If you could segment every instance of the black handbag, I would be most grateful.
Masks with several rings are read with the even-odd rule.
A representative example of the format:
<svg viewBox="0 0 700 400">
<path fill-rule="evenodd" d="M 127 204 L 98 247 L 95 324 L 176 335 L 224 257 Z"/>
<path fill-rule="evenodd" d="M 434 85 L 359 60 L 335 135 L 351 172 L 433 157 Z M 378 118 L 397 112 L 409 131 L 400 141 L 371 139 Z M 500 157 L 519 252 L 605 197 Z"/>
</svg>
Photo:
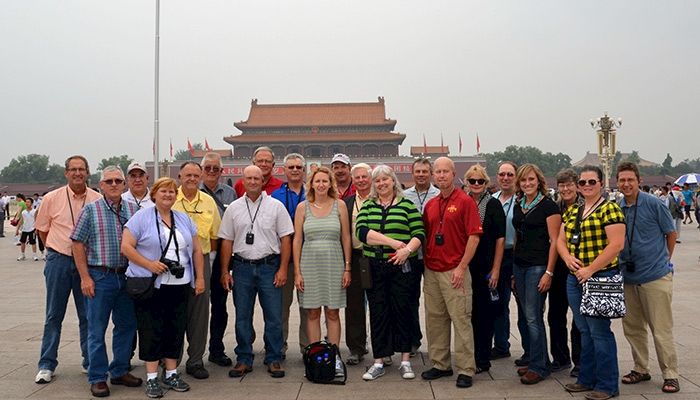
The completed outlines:
<svg viewBox="0 0 700 400">
<path fill-rule="evenodd" d="M 155 274 L 149 277 L 126 277 L 126 290 L 129 297 L 133 300 L 137 300 L 141 301 L 150 299 L 153 295 L 155 291 L 155 281 L 157 277 Z"/>
<path fill-rule="evenodd" d="M 619 270 L 616 274 L 608 277 L 592 275 L 582 286 L 582 296 L 580 310 L 580 314 L 590 317 L 607 318 L 611 319 L 616 318 L 623 318 L 626 314 L 626 307 L 624 295 L 624 288 L 623 277 Z"/>
</svg>

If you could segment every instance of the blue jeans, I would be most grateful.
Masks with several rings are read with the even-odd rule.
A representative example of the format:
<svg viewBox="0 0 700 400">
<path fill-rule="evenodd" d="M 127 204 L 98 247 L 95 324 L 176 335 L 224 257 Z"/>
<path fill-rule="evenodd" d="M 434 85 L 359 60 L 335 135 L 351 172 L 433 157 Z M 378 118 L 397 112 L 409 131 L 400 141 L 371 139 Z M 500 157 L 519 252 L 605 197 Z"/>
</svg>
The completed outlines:
<svg viewBox="0 0 700 400">
<path fill-rule="evenodd" d="M 567 282 L 567 296 L 574 318 L 575 323 L 581 334 L 580 372 L 578 377 L 577 383 L 611 395 L 619 395 L 619 373 L 616 342 L 614 334 L 611 330 L 611 320 L 604 318 L 594 318 L 581 315 L 580 308 L 582 293 L 582 287 L 577 281 L 575 276 L 569 274 Z M 598 276 L 611 276 L 615 274 L 615 270 L 598 272 Z"/>
<path fill-rule="evenodd" d="M 80 279 L 73 258 L 49 249 L 47 253 L 47 259 L 44 270 L 46 289 L 46 305 L 44 330 L 42 340 L 40 359 L 37 368 L 55 371 L 58 364 L 57 358 L 63 320 L 66 312 L 69 297 L 72 292 L 79 322 L 79 331 L 81 354 L 83 358 L 82 366 L 87 369 L 89 362 L 87 347 L 87 335 L 88 331 L 84 297 L 81 290 Z"/>
<path fill-rule="evenodd" d="M 284 342 L 282 328 L 282 311 L 283 289 L 275 287 L 273 283 L 275 275 L 279 268 L 279 257 L 275 257 L 267 263 L 255 264 L 234 259 L 233 266 L 233 297 L 236 315 L 235 326 L 237 345 L 235 349 L 237 361 L 252 366 L 254 357 L 252 345 L 254 339 L 253 320 L 253 313 L 257 294 L 263 311 L 264 323 L 265 363 L 279 362 L 282 358 L 282 348 Z"/>
<path fill-rule="evenodd" d="M 544 377 L 550 375 L 550 363 L 547 348 L 547 340 L 543 312 L 544 303 L 546 298 L 546 293 L 540 293 L 537 288 L 538 284 L 546 269 L 546 266 L 537 266 L 521 267 L 514 263 L 513 268 L 516 288 L 527 325 L 527 331 L 529 335 L 529 349 L 530 361 L 528 369 Z"/>
<path fill-rule="evenodd" d="M 95 284 L 95 294 L 93 298 L 85 297 L 88 325 L 88 351 L 89 357 L 88 380 L 90 384 L 106 381 L 108 371 L 112 378 L 121 377 L 129 371 L 129 362 L 131 355 L 132 343 L 136 328 L 136 319 L 133 302 L 125 292 L 125 275 L 112 272 L 106 272 L 91 268 L 88 271 Z M 105 333 L 109 323 L 110 313 L 114 325 L 112 335 L 112 347 L 113 359 L 109 366 L 105 341 Z"/>
</svg>

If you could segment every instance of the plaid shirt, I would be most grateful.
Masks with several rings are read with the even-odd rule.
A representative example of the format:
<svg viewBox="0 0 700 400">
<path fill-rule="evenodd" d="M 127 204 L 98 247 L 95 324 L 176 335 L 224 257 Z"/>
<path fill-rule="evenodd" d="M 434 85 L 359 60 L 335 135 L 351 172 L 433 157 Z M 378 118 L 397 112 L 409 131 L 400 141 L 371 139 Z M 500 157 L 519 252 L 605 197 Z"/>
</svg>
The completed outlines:
<svg viewBox="0 0 700 400">
<path fill-rule="evenodd" d="M 563 216 L 564 229 L 566 236 L 567 246 L 570 253 L 583 262 L 584 267 L 590 265 L 608 244 L 608 240 L 605 230 L 606 226 L 619 223 L 625 223 L 624 215 L 620 208 L 616 203 L 605 201 L 599 206 L 586 218 L 581 220 L 580 235 L 580 244 L 576 253 L 576 246 L 570 242 L 575 230 L 576 221 L 579 210 L 582 205 L 576 204 L 571 205 L 566 211 Z M 608 266 L 604 267 L 603 270 L 617 267 L 619 258 L 615 257 Z"/>
<path fill-rule="evenodd" d="M 114 268 L 127 266 L 128 261 L 121 253 L 120 249 L 123 227 L 129 219 L 138 209 L 138 205 L 122 200 L 118 211 L 114 208 L 114 204 L 105 199 L 101 199 L 95 202 L 85 205 L 81 212 L 71 236 L 71 240 L 81 242 L 85 245 L 88 265 Z"/>
</svg>

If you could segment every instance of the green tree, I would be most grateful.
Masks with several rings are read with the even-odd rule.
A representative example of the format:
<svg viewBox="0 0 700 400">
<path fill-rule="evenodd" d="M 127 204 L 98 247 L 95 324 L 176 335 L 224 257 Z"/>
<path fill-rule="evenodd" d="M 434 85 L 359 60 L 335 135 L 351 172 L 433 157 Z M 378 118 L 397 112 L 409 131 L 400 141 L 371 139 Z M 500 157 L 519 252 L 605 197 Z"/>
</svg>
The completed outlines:
<svg viewBox="0 0 700 400">
<path fill-rule="evenodd" d="M 64 182 L 64 169 L 61 165 L 49 163 L 49 157 L 45 155 L 33 154 L 23 155 L 11 160 L 7 166 L 0 171 L 0 179 L 5 182 L 10 183 L 48 183 L 59 184 Z"/>
<path fill-rule="evenodd" d="M 176 160 L 183 161 L 190 160 L 192 159 L 190 153 L 188 149 L 179 149 L 181 150 L 177 150 L 174 154 L 174 159 Z M 204 147 L 202 143 L 195 143 L 191 146 L 196 150 L 202 150 L 205 148 Z"/>
<path fill-rule="evenodd" d="M 523 147 L 511 145 L 501 152 L 488 153 L 484 155 L 487 162 L 487 170 L 492 174 L 496 172 L 498 164 L 502 161 L 512 161 L 519 165 L 526 163 L 531 163 L 537 165 L 542 170 L 545 175 L 550 176 L 554 175 L 560 170 L 571 166 L 571 157 L 563 153 L 552 154 L 551 152 L 543 153 L 540 149 L 530 146 Z"/>
<path fill-rule="evenodd" d="M 123 154 L 125 155 L 115 156 L 101 160 L 97 167 L 97 171 L 102 171 L 107 167 L 113 165 L 119 166 L 125 174 L 129 165 L 133 160 L 130 156 Z"/>
<path fill-rule="evenodd" d="M 670 170 L 672 167 L 672 158 L 670 155 L 670 153 L 667 153 L 667 155 L 662 164 L 662 167 Z"/>
<path fill-rule="evenodd" d="M 626 157 L 625 161 L 631 162 L 637 164 L 641 161 L 641 159 L 639 155 L 637 150 L 633 150 L 628 157 Z"/>
</svg>

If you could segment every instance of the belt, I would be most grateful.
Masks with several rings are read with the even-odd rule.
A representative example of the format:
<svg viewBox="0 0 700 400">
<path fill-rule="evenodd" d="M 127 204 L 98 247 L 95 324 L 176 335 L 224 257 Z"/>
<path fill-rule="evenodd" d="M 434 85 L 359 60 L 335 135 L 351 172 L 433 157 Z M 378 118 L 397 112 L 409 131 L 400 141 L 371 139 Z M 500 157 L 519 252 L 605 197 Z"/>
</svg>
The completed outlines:
<svg viewBox="0 0 700 400">
<path fill-rule="evenodd" d="M 355 255 L 361 256 L 365 253 L 363 253 L 363 249 L 352 249 L 352 254 Z"/>
<path fill-rule="evenodd" d="M 121 274 L 125 273 L 127 268 L 125 267 L 115 267 L 95 266 L 89 265 L 88 267 L 91 269 L 107 273 L 113 272 L 111 273 Z"/>
<path fill-rule="evenodd" d="M 253 265 L 265 264 L 269 264 L 277 259 L 280 256 L 277 254 L 272 254 L 265 257 L 259 259 L 253 260 L 247 259 L 234 254 L 233 258 L 234 260 L 240 262 Z"/>
</svg>

